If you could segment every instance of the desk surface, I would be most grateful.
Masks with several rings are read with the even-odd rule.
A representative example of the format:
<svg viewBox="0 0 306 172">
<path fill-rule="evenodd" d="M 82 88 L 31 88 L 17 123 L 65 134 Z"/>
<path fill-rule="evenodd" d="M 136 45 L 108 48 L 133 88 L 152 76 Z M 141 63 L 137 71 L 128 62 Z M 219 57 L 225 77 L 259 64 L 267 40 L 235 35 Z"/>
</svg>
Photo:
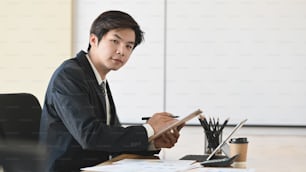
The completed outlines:
<svg viewBox="0 0 306 172">
<path fill-rule="evenodd" d="M 121 155 L 120 155 L 110 160 L 97 165 L 98 166 L 109 165 L 113 163 L 114 162 L 125 159 L 160 159 L 156 156 L 144 156 L 132 154 L 123 154 Z M 198 170 L 196 169 L 192 169 L 187 171 L 185 172 L 195 172 Z M 83 172 L 93 172 L 91 171 L 80 171 Z"/>
<path fill-rule="evenodd" d="M 160 159 L 156 156 L 145 156 L 133 154 L 123 154 L 121 155 L 120 155 L 116 157 L 111 159 L 111 160 L 104 162 L 98 165 L 107 165 L 120 160 L 125 159 Z"/>
<path fill-rule="evenodd" d="M 304 172 L 306 167 L 305 163 L 306 159 L 306 151 L 305 147 L 306 139 L 305 129 L 291 128 L 249 128 L 241 128 L 236 136 L 247 136 L 250 141 L 248 153 L 248 159 L 247 168 L 255 168 L 256 172 L 269 172 L 273 171 L 284 172 L 293 171 L 300 172 Z M 202 138 L 203 132 L 202 128 L 185 126 L 181 131 L 180 139 L 174 148 L 162 150 L 159 156 L 164 159 L 175 160 L 188 154 L 200 154 L 204 152 L 204 139 Z M 229 129 L 226 128 L 224 134 L 227 135 Z M 196 142 L 197 146 L 189 146 L 195 144 Z"/>
<path fill-rule="evenodd" d="M 108 165 L 112 164 L 114 162 L 124 159 L 160 159 L 156 156 L 145 156 L 133 154 L 123 154 L 121 155 L 120 155 L 116 157 L 111 159 L 111 160 L 103 162 L 103 163 L 97 165 L 97 166 Z M 83 172 L 92 172 L 90 171 L 80 171 Z"/>
</svg>

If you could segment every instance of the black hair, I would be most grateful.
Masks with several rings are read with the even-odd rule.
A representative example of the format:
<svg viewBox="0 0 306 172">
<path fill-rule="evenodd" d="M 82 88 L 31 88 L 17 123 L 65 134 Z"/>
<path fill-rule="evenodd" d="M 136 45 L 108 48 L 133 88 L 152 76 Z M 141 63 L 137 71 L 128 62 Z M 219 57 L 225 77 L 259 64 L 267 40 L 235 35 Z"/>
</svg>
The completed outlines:
<svg viewBox="0 0 306 172">
<path fill-rule="evenodd" d="M 128 14 L 124 12 L 120 11 L 106 11 L 99 15 L 94 21 L 91 26 L 90 33 L 96 35 L 98 39 L 98 43 L 100 41 L 105 34 L 109 31 L 113 29 L 124 28 L 129 28 L 135 31 L 135 41 L 134 48 L 141 43 L 144 39 L 144 33 L 140 28 L 140 27 L 136 21 Z M 89 44 L 87 51 L 89 52 L 91 45 Z"/>
</svg>

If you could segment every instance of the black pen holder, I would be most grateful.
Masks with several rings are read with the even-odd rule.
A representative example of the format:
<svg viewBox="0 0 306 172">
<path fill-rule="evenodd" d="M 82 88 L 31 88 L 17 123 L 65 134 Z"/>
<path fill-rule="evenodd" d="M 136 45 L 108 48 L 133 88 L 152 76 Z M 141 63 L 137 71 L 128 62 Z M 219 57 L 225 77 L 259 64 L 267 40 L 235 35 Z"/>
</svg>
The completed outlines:
<svg viewBox="0 0 306 172">
<path fill-rule="evenodd" d="M 222 141 L 222 131 L 206 131 L 205 129 L 204 133 L 205 137 L 204 135 L 204 154 L 211 154 L 218 146 Z M 215 153 L 218 154 L 222 154 L 222 150 L 220 149 Z"/>
</svg>

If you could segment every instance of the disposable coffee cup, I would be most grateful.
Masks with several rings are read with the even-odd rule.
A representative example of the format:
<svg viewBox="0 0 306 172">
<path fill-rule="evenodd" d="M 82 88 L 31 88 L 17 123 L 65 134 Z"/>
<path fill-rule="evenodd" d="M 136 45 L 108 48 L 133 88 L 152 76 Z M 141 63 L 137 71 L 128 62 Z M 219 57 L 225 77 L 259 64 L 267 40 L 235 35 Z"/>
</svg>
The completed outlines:
<svg viewBox="0 0 306 172">
<path fill-rule="evenodd" d="M 231 157 L 236 155 L 239 154 L 239 155 L 235 160 L 234 166 L 236 164 L 237 167 L 245 167 L 246 165 L 247 158 L 248 142 L 247 138 L 243 137 L 239 138 L 232 138 L 229 142 L 230 149 L 230 153 Z"/>
</svg>

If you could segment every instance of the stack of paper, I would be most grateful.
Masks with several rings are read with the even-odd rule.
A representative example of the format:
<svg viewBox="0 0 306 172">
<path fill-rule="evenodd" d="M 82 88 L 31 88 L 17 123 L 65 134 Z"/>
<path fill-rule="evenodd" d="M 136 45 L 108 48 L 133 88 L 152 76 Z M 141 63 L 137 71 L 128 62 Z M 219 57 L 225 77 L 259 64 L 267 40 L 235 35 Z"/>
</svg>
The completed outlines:
<svg viewBox="0 0 306 172">
<path fill-rule="evenodd" d="M 168 160 L 148 159 L 125 159 L 113 163 L 110 165 L 98 166 L 83 168 L 81 170 L 91 171 L 102 172 L 123 172 L 121 171 L 128 172 L 177 172 L 184 171 L 190 168 L 192 163 L 196 162 L 192 160 Z"/>
</svg>

